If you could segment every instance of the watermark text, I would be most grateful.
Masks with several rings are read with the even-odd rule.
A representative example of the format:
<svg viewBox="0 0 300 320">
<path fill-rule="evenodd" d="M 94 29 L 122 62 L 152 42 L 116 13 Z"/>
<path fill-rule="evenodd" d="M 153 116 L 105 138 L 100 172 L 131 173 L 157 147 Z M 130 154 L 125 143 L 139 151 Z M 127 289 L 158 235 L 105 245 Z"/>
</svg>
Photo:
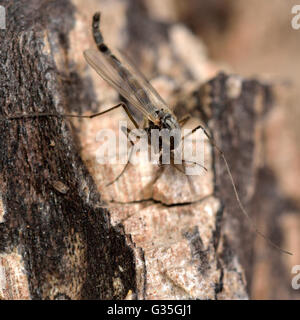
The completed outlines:
<svg viewBox="0 0 300 320">
<path fill-rule="evenodd" d="M 291 21 L 291 25 L 294 30 L 299 30 L 300 28 L 300 4 L 298 5 L 294 5 L 291 10 L 291 13 L 295 15 L 292 19 Z"/>
</svg>

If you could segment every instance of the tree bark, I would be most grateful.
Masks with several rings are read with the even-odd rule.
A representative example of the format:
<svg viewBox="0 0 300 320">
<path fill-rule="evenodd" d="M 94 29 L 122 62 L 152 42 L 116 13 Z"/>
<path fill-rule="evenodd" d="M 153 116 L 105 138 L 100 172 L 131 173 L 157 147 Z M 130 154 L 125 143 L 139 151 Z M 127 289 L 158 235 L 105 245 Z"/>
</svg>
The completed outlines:
<svg viewBox="0 0 300 320">
<path fill-rule="evenodd" d="M 245 233 L 241 238 L 240 228 L 248 228 L 231 216 L 241 215 L 223 165 L 207 141 L 205 147 L 205 164 L 208 174 L 193 177 L 191 185 L 186 177 L 169 166 L 165 167 L 161 175 L 157 167 L 150 164 L 131 165 L 119 180 L 110 186 L 106 186 L 122 169 L 123 165 L 98 164 L 97 157 L 99 142 L 96 138 L 98 130 L 110 128 L 118 133 L 118 121 L 126 118 L 120 110 L 92 120 L 67 119 L 52 117 L 41 117 L 4 120 L 8 116 L 46 112 L 89 114 L 106 109 L 119 101 L 116 93 L 87 66 L 82 54 L 83 49 L 94 46 L 91 33 L 91 19 L 94 11 L 102 10 L 104 38 L 131 52 L 140 68 L 149 74 L 159 74 L 153 80 L 153 84 L 180 116 L 190 112 L 195 124 L 200 119 L 211 128 L 213 136 L 228 158 L 243 201 L 250 203 L 254 184 L 255 164 L 255 127 L 258 107 L 264 109 L 268 104 L 266 97 L 267 88 L 256 81 L 220 74 L 209 81 L 217 69 L 207 57 L 203 45 L 184 26 L 158 23 L 150 18 L 142 5 L 135 1 L 91 2 L 50 1 L 5 1 L 7 29 L 1 31 L 1 60 L 0 97 L 1 101 L 0 188 L 0 293 L 2 299 L 151 299 L 232 299 L 247 298 L 244 274 L 236 251 L 240 243 L 245 244 Z"/>
</svg>

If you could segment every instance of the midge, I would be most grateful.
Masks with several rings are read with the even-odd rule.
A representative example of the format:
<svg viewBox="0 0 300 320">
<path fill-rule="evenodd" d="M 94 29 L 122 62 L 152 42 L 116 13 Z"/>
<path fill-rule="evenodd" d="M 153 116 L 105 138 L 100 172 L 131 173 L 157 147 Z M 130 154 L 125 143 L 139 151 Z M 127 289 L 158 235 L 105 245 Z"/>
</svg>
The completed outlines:
<svg viewBox="0 0 300 320">
<path fill-rule="evenodd" d="M 293 255 L 291 253 L 282 249 L 271 241 L 271 240 L 259 231 L 251 219 L 240 200 L 229 166 L 224 154 L 217 146 L 212 138 L 204 127 L 200 125 L 193 129 L 190 133 L 185 136 L 181 136 L 181 127 L 188 121 L 189 115 L 178 121 L 176 117 L 156 91 L 146 79 L 128 60 L 119 50 L 118 57 L 114 55 L 104 42 L 102 35 L 99 28 L 100 20 L 100 13 L 95 13 L 92 21 L 93 36 L 99 51 L 92 49 L 84 51 L 84 55 L 89 65 L 105 80 L 110 84 L 128 101 L 138 110 L 144 115 L 144 129 L 149 136 L 148 140 L 150 145 L 150 135 L 152 129 L 167 130 L 172 131 L 173 134 L 172 139 L 165 139 L 161 136 L 156 150 L 160 154 L 160 164 L 163 155 L 166 149 L 171 151 L 170 155 L 171 164 L 178 170 L 184 173 L 174 162 L 174 151 L 187 136 L 193 133 L 198 129 L 202 129 L 204 133 L 223 159 L 228 174 L 230 179 L 237 202 L 241 210 L 249 222 L 255 233 L 265 239 L 271 246 L 285 254 Z M 93 118 L 104 114 L 122 106 L 135 127 L 139 130 L 139 126 L 131 114 L 126 104 L 122 102 L 104 111 L 90 115 L 80 115 L 49 113 L 36 113 L 25 115 L 19 115 L 11 116 L 1 120 L 11 120 L 46 116 L 63 117 Z M 129 163 L 129 159 L 122 171 L 115 180 L 110 183 L 114 182 L 124 173 Z M 182 166 L 184 167 L 187 163 L 199 164 L 191 161 L 183 160 Z M 128 139 L 131 131 L 126 128 L 125 133 Z M 135 144 L 129 139 L 132 145 Z"/>
<path fill-rule="evenodd" d="M 94 39 L 99 51 L 92 49 L 84 51 L 84 55 L 87 61 L 101 77 L 114 87 L 121 95 L 144 115 L 144 129 L 148 136 L 148 142 L 151 146 L 151 131 L 155 129 L 165 132 L 173 133 L 169 135 L 161 134 L 159 138 L 159 146 L 154 147 L 155 153 L 159 153 L 159 164 L 162 165 L 162 160 L 164 153 L 170 151 L 170 162 L 176 169 L 184 173 L 174 162 L 174 151 L 185 137 L 181 137 L 181 126 L 189 119 L 189 115 L 178 121 L 176 117 L 157 92 L 147 80 L 128 60 L 121 51 L 118 51 L 118 58 L 114 55 L 104 42 L 102 34 L 99 27 L 100 21 L 100 13 L 94 13 L 92 25 Z M 91 116 L 96 116 L 112 110 L 122 106 L 137 130 L 139 126 L 131 114 L 125 103 L 120 103 L 102 113 Z M 124 173 L 129 163 L 130 155 L 128 161 L 122 172 L 113 182 L 114 182 Z M 128 139 L 133 143 L 129 138 L 130 130 L 123 128 Z M 183 167 L 186 163 L 201 164 L 183 159 Z M 202 127 L 200 125 L 188 134 L 191 134 Z"/>
</svg>

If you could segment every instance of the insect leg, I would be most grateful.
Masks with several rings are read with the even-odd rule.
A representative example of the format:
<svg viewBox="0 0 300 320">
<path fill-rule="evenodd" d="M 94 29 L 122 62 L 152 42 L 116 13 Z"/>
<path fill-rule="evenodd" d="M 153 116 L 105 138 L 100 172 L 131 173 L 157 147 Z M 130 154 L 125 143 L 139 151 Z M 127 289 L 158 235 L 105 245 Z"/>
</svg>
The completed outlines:
<svg viewBox="0 0 300 320">
<path fill-rule="evenodd" d="M 185 170 L 179 168 L 174 162 L 174 155 L 172 152 L 170 155 L 170 164 L 177 170 L 186 176 L 187 179 L 190 186 L 191 191 L 195 194 L 196 194 L 195 188 L 192 181 L 191 177 L 185 173 Z M 184 162 L 183 162 L 181 166 L 184 168 L 185 167 Z M 183 161 L 185 161 L 184 159 Z"/>
<path fill-rule="evenodd" d="M 122 106 L 129 118 L 136 128 L 139 129 L 139 127 L 137 123 L 131 114 L 127 106 L 124 102 L 120 102 L 120 103 L 115 106 L 114 106 L 109 109 L 99 113 L 94 114 L 87 116 L 81 116 L 84 117 L 93 118 L 104 114 L 113 110 L 121 106 Z"/>
<path fill-rule="evenodd" d="M 137 129 L 139 129 L 139 127 L 137 123 L 132 116 L 126 104 L 124 103 L 123 102 L 123 107 L 129 118 L 136 128 Z"/>
<path fill-rule="evenodd" d="M 183 118 L 178 121 L 178 122 L 182 128 L 183 125 L 184 127 L 184 125 L 191 117 L 189 114 L 183 117 Z"/>
<path fill-rule="evenodd" d="M 69 114 L 49 113 L 48 112 L 40 113 L 22 114 L 5 117 L 0 117 L 0 121 L 12 120 L 23 119 L 41 117 L 53 117 L 62 118 L 66 117 L 81 118 L 89 118 L 89 119 L 97 117 L 114 110 L 120 107 L 124 107 L 123 108 L 132 122 L 136 128 L 138 128 L 138 124 L 137 123 L 131 115 L 128 109 L 128 108 L 124 102 L 122 102 L 104 111 L 90 115 L 79 115 Z"/>
<path fill-rule="evenodd" d="M 106 185 L 106 187 L 109 186 L 114 183 L 123 175 L 127 168 L 130 162 L 133 152 L 134 148 L 133 150 L 134 142 L 130 139 L 129 135 L 131 131 L 130 129 L 123 127 L 121 127 L 122 131 L 126 134 L 127 139 L 130 141 L 131 145 L 130 153 L 126 164 L 119 175 L 112 181 Z M 124 132 L 125 130 L 126 128 L 126 132 Z"/>
<path fill-rule="evenodd" d="M 202 125 L 199 125 L 196 127 L 190 132 L 184 136 L 182 137 L 182 141 L 183 140 L 195 132 L 200 129 L 204 130 L 203 131 L 210 141 L 212 144 L 212 139 L 209 134 L 208 134 L 206 130 Z M 214 143 L 213 146 L 215 146 L 216 147 Z"/>
<path fill-rule="evenodd" d="M 208 171 L 206 167 L 205 167 L 201 164 L 195 161 L 191 161 L 183 159 L 182 161 L 183 161 L 182 167 L 186 167 L 185 163 L 189 163 L 200 166 L 202 168 L 206 171 Z M 172 152 L 170 155 L 170 164 L 174 166 L 175 168 L 176 164 L 174 162 L 175 158 L 174 160 L 174 155 Z M 185 171 L 181 170 L 178 170 L 181 172 L 186 175 Z"/>
<path fill-rule="evenodd" d="M 183 158 L 183 162 L 185 163 L 189 163 L 200 166 L 202 168 L 206 171 L 208 171 L 206 167 L 199 163 L 195 161 L 184 160 Z"/>
<path fill-rule="evenodd" d="M 50 112 L 25 114 L 19 114 L 11 116 L 0 118 L 0 121 L 10 120 L 23 119 L 29 118 L 44 117 L 51 117 L 51 116 L 59 118 L 62 117 L 62 118 L 66 117 L 85 118 L 93 118 L 102 115 L 120 107 L 123 107 L 126 111 L 127 106 L 122 102 L 106 110 L 105 111 L 90 115 L 82 115 L 66 114 L 52 113 Z"/>
<path fill-rule="evenodd" d="M 223 152 L 216 144 L 214 140 L 207 131 L 202 125 L 199 125 L 186 135 L 182 137 L 182 141 L 183 140 L 190 135 L 199 129 L 202 129 L 204 133 L 207 137 L 211 144 L 218 152 L 222 158 L 224 162 L 226 169 L 227 172 L 231 182 L 235 196 L 236 199 L 239 207 L 247 219 L 254 232 L 261 237 L 267 242 L 269 243 L 269 245 L 283 253 L 291 255 L 293 255 L 292 253 L 281 248 L 274 243 L 264 234 L 258 229 L 256 225 L 252 220 L 248 213 L 244 207 L 240 199 L 230 168 L 226 158 Z"/>
</svg>

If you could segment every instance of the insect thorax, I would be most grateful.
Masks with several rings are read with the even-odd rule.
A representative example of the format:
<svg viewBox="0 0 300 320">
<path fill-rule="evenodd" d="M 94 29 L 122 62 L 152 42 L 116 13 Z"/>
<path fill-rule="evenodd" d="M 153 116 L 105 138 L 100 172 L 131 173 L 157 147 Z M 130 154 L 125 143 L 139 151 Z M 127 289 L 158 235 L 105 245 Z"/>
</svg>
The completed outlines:
<svg viewBox="0 0 300 320">
<path fill-rule="evenodd" d="M 148 138 L 150 144 L 151 138 L 155 134 L 159 136 L 158 152 L 163 149 L 168 149 L 171 151 L 175 149 L 179 146 L 181 139 L 181 129 L 176 119 L 172 114 L 168 113 L 161 112 L 158 125 L 150 120 L 149 125 L 146 129 Z M 152 144 L 153 146 L 153 139 Z"/>
</svg>

